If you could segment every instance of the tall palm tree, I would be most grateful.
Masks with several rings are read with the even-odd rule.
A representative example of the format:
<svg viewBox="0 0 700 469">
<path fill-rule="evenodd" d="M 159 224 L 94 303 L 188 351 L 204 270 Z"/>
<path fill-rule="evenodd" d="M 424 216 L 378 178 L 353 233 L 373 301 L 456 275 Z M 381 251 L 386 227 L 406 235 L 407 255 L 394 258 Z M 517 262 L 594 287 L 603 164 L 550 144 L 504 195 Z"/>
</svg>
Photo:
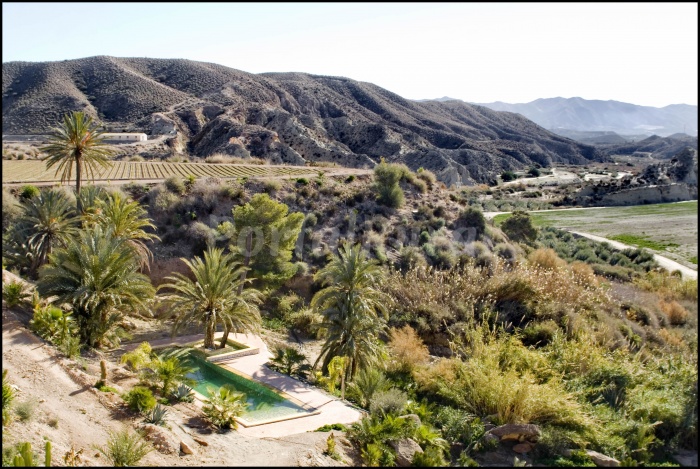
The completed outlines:
<svg viewBox="0 0 700 469">
<path fill-rule="evenodd" d="M 88 224 L 100 224 L 105 230 L 111 228 L 115 236 L 125 239 L 140 259 L 142 267 L 147 267 L 149 262 L 152 258 L 152 254 L 146 245 L 147 241 L 160 238 L 153 233 L 146 232 L 144 228 L 156 229 L 156 227 L 148 217 L 146 212 L 138 202 L 130 201 L 118 192 L 113 193 L 107 193 L 103 196 L 97 198 L 94 204 L 95 209 L 84 215 Z"/>
<path fill-rule="evenodd" d="M 346 356 L 350 360 L 344 378 L 352 379 L 358 370 L 371 364 L 378 356 L 379 346 L 376 340 L 378 332 L 383 328 L 386 315 L 387 296 L 378 287 L 383 283 L 384 273 L 379 266 L 368 257 L 358 244 L 354 246 L 344 245 L 339 250 L 339 255 L 334 257 L 327 265 L 316 274 L 315 280 L 329 286 L 316 293 L 311 302 L 311 307 L 325 318 L 320 327 L 326 331 L 326 340 L 314 365 L 315 368 L 322 360 L 322 369 L 326 370 L 334 356 Z M 377 313 L 383 313 L 381 318 Z"/>
<path fill-rule="evenodd" d="M 10 233 L 5 251 L 8 258 L 12 260 L 16 265 L 27 268 L 29 276 L 34 278 L 39 268 L 47 262 L 49 256 L 54 248 L 67 245 L 68 241 L 77 234 L 79 226 L 79 219 L 76 215 L 71 201 L 64 192 L 55 190 L 41 191 L 37 196 L 22 202 L 22 214 Z"/>
<path fill-rule="evenodd" d="M 111 230 L 105 230 L 99 225 L 82 230 L 79 237 L 69 241 L 66 247 L 58 249 L 49 256 L 49 263 L 40 269 L 40 276 L 37 286 L 39 294 L 44 297 L 56 296 L 55 304 L 69 303 L 80 328 L 81 341 L 91 347 L 98 347 L 109 344 L 116 345 L 120 341 L 114 331 L 125 313 L 135 313 L 146 311 L 155 292 L 148 277 L 138 272 L 139 262 L 132 249 L 124 239 L 114 236 Z"/>
<path fill-rule="evenodd" d="M 108 167 L 112 164 L 106 159 L 112 152 L 104 143 L 102 139 L 102 133 L 97 124 L 92 122 L 92 118 L 79 111 L 74 111 L 64 116 L 63 123 L 58 127 L 53 129 L 48 145 L 40 148 L 49 155 L 45 158 L 47 170 L 57 165 L 56 173 L 61 172 L 61 179 L 62 183 L 72 178 L 73 166 L 75 167 L 76 194 L 80 193 L 82 174 L 84 170 L 88 177 L 94 180 L 94 173 L 97 166 Z M 82 213 L 82 206 L 80 196 L 76 200 L 78 213 Z"/>
<path fill-rule="evenodd" d="M 198 322 L 204 326 L 205 331 L 204 348 L 214 348 L 214 333 L 218 324 L 223 324 L 231 330 L 239 332 L 256 332 L 261 322 L 258 306 L 261 302 L 261 293 L 253 288 L 239 289 L 241 282 L 249 282 L 253 279 L 242 280 L 241 275 L 244 268 L 231 254 L 224 254 L 222 249 L 209 247 L 204 254 L 204 258 L 197 257 L 192 261 L 182 258 L 194 277 L 194 281 L 179 273 L 166 277 L 167 282 L 158 289 L 168 289 L 173 291 L 162 296 L 163 303 L 168 306 L 175 317 L 173 333 L 177 332 L 192 321 Z"/>
</svg>

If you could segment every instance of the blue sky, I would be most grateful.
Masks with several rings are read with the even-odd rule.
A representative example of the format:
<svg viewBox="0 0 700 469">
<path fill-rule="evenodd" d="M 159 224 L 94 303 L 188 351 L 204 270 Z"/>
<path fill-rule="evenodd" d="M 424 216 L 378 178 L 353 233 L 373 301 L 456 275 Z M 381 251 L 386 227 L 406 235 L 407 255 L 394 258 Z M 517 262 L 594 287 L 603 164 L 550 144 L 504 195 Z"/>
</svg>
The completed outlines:
<svg viewBox="0 0 700 469">
<path fill-rule="evenodd" d="M 557 96 L 620 101 L 657 107 L 681 103 L 698 105 L 698 3 L 404 3 L 56 3 L 2 3 L 3 32 L 2 61 L 54 61 L 102 55 L 121 57 L 180 58 L 215 63 L 252 73 L 292 71 L 339 76 L 370 82 L 412 100 L 449 96 L 471 102 L 500 101 L 518 103 Z"/>
</svg>

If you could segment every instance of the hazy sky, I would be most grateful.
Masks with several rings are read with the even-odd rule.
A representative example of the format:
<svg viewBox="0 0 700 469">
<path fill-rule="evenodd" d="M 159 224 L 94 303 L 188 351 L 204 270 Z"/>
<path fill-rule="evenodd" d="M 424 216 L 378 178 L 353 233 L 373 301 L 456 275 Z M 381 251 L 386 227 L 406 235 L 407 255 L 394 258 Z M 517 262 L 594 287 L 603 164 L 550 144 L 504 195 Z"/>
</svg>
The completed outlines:
<svg viewBox="0 0 700 469">
<path fill-rule="evenodd" d="M 215 63 L 252 73 L 293 71 L 346 77 L 375 84 L 411 100 L 449 96 L 471 102 L 528 102 L 538 98 L 556 97 L 613 100 L 658 107 L 681 103 L 698 105 L 698 3 L 440 3 L 436 4 L 418 3 L 277 3 L 3 3 L 2 7 L 2 61 L 54 61 L 102 55 L 121 57 L 178 58 Z"/>
</svg>

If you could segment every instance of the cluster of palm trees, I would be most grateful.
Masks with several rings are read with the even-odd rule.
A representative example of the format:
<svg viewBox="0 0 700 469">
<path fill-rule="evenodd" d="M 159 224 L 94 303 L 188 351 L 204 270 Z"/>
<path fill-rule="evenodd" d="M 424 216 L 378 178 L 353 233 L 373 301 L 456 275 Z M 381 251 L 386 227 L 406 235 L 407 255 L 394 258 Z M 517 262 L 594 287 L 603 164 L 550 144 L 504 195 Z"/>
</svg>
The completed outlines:
<svg viewBox="0 0 700 469">
<path fill-rule="evenodd" d="M 156 229 L 144 209 L 118 192 L 110 193 L 94 186 L 81 187 L 82 173 L 93 176 L 96 167 L 109 165 L 110 151 L 102 142 L 100 129 L 83 113 L 75 112 L 65 116 L 62 126 L 54 130 L 50 144 L 45 147 L 47 168 L 57 165 L 63 183 L 71 178 L 75 167 L 76 187 L 75 210 L 67 193 L 56 189 L 45 191 L 23 203 L 23 214 L 7 236 L 3 255 L 33 278 L 38 277 L 37 290 L 43 298 L 53 297 L 57 305 L 70 305 L 80 328 L 81 343 L 93 347 L 119 343 L 119 326 L 124 314 L 146 314 L 153 308 L 156 290 L 143 272 L 153 257 L 146 243 L 159 238 L 149 230 Z M 360 370 L 370 366 L 378 359 L 381 348 L 377 336 L 385 327 L 386 295 L 379 290 L 384 272 L 359 246 L 343 245 L 325 268 L 317 273 L 316 280 L 326 287 L 314 296 L 311 306 L 325 318 L 320 326 L 327 336 L 315 366 L 320 364 L 325 372 L 333 361 L 343 364 L 342 387 Z M 165 291 L 158 297 L 174 319 L 173 334 L 193 322 L 201 324 L 205 331 L 204 348 L 215 348 L 214 336 L 218 326 L 223 326 L 225 332 L 219 346 L 223 348 L 229 331 L 256 332 L 261 322 L 258 305 L 263 301 L 261 292 L 249 286 L 253 278 L 245 278 L 249 267 L 239 262 L 233 253 L 210 247 L 203 256 L 190 260 L 182 258 L 191 275 L 173 274 L 157 289 Z"/>
</svg>

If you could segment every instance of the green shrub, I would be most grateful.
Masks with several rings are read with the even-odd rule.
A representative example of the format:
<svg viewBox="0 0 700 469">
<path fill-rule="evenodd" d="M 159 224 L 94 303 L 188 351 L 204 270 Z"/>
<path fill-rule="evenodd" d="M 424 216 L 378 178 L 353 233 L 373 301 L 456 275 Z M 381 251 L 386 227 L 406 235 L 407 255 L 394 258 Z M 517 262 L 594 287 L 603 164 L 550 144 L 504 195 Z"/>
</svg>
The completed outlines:
<svg viewBox="0 0 700 469">
<path fill-rule="evenodd" d="M 134 350 L 130 352 L 124 353 L 120 359 L 120 363 L 126 364 L 130 367 L 132 371 L 137 371 L 150 363 L 151 359 L 152 348 L 148 342 L 144 341 Z"/>
<path fill-rule="evenodd" d="M 132 433 L 125 429 L 118 432 L 109 432 L 109 439 L 106 446 L 98 448 L 99 452 L 104 455 L 113 466 L 118 467 L 136 466 L 141 459 L 154 449 L 137 433 Z"/>
<path fill-rule="evenodd" d="M 404 196 L 403 192 L 399 186 L 399 183 L 403 176 L 404 171 L 399 165 L 393 164 L 388 164 L 382 159 L 381 163 L 374 167 L 375 190 L 378 194 L 377 201 L 381 204 L 391 208 L 400 208 L 403 204 L 404 200 Z"/>
<path fill-rule="evenodd" d="M 406 393 L 396 388 L 391 388 L 387 390 L 381 390 L 375 393 L 371 399 L 369 409 L 372 414 L 381 414 L 383 415 L 395 413 L 400 413 L 406 406 L 408 402 L 408 397 Z"/>
<path fill-rule="evenodd" d="M 309 184 L 309 182 L 307 178 L 300 177 L 302 178 L 297 178 L 296 181 L 297 185 L 305 186 Z"/>
<path fill-rule="evenodd" d="M 521 331 L 521 341 L 525 346 L 543 347 L 550 343 L 559 329 L 558 325 L 553 320 L 548 320 L 540 323 L 530 323 Z"/>
<path fill-rule="evenodd" d="M 25 422 L 30 420 L 34 416 L 34 412 L 36 407 L 36 403 L 31 400 L 28 400 L 17 403 L 14 408 L 15 414 L 19 417 L 20 421 Z"/>
<path fill-rule="evenodd" d="M 336 431 L 346 432 L 349 429 L 346 425 L 338 423 L 333 423 L 335 424 L 327 424 L 322 426 L 315 430 L 315 432 L 327 432 L 335 430 Z"/>
<path fill-rule="evenodd" d="M 7 307 L 11 308 L 25 302 L 31 295 L 28 293 L 26 285 L 20 281 L 11 281 L 13 282 L 3 284 L 2 295 Z"/>
<path fill-rule="evenodd" d="M 514 211 L 510 217 L 505 220 L 501 226 L 502 231 L 513 241 L 531 243 L 537 238 L 537 229 L 532 224 L 532 220 L 527 212 L 519 211 Z"/>
<path fill-rule="evenodd" d="M 508 182 L 517 179 L 517 175 L 512 171 L 508 171 L 501 172 L 501 178 L 503 182 Z"/>
<path fill-rule="evenodd" d="M 357 176 L 350 174 L 345 180 L 346 183 L 350 183 L 354 181 L 356 177 Z"/>
<path fill-rule="evenodd" d="M 25 185 L 20 188 L 19 192 L 19 196 L 21 200 L 28 200 L 34 197 L 39 195 L 40 191 L 36 186 L 32 185 Z"/>
<path fill-rule="evenodd" d="M 171 176 L 163 182 L 167 190 L 172 193 L 181 196 L 185 194 L 187 190 L 187 187 L 183 179 L 177 176 Z"/>
<path fill-rule="evenodd" d="M 6 368 L 2 373 L 2 426 L 8 425 L 10 418 L 9 410 L 11 405 L 15 398 L 15 392 L 10 384 L 7 379 L 8 370 Z"/>
<path fill-rule="evenodd" d="M 216 390 L 212 389 L 208 389 L 210 397 L 206 402 L 202 410 L 211 423 L 220 430 L 231 429 L 237 428 L 236 417 L 240 416 L 247 406 L 246 398 L 245 394 L 237 392 L 231 387 L 225 385 Z"/>
<path fill-rule="evenodd" d="M 469 242 L 477 240 L 481 238 L 485 232 L 486 228 L 486 221 L 482 212 L 478 209 L 472 207 L 468 207 L 463 211 L 462 211 L 457 219 L 454 223 L 454 228 L 463 230 L 462 238 L 465 242 Z M 471 236 L 475 236 L 475 239 L 467 239 Z"/>
<path fill-rule="evenodd" d="M 156 404 L 156 400 L 150 389 L 142 386 L 137 386 L 122 397 L 131 409 L 140 412 L 147 412 L 154 408 Z"/>
</svg>

